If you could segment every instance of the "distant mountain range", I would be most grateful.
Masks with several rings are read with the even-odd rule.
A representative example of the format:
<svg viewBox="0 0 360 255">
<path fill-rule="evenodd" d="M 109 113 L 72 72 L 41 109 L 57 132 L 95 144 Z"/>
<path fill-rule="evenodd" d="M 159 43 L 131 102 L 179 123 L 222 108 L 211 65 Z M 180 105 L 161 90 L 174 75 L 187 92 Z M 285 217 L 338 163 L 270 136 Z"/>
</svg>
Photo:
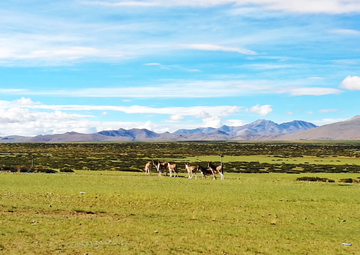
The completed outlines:
<svg viewBox="0 0 360 255">
<path fill-rule="evenodd" d="M 316 128 L 295 133 L 282 136 L 275 139 L 280 140 L 288 140 L 292 141 L 299 140 L 360 140 L 360 115 L 344 121 L 321 126 Z"/>
<path fill-rule="evenodd" d="M 283 140 L 282 137 L 286 137 L 287 135 L 296 134 L 302 131 L 315 130 L 319 127 L 309 122 L 296 120 L 294 121 L 278 124 L 269 120 L 258 120 L 247 125 L 234 127 L 225 125 L 219 128 L 213 128 L 209 127 L 205 128 L 187 129 L 181 129 L 173 133 L 157 133 L 144 129 L 134 129 L 126 130 L 121 128 L 117 130 L 106 130 L 91 134 L 85 134 L 74 132 L 68 132 L 64 134 L 46 135 L 39 135 L 34 137 L 10 136 L 0 138 L 0 142 L 4 143 L 25 142 L 84 142 L 107 141 L 184 141 L 215 140 Z"/>
</svg>

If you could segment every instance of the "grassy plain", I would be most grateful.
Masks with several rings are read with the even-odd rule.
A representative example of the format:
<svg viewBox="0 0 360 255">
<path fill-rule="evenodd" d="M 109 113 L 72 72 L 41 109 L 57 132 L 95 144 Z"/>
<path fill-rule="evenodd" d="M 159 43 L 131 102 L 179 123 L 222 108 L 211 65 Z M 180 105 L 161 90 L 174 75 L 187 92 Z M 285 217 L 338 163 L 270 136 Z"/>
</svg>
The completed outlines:
<svg viewBox="0 0 360 255">
<path fill-rule="evenodd" d="M 345 164 L 354 165 L 360 165 L 360 158 L 358 157 L 335 156 L 329 157 L 325 157 L 321 158 L 314 156 L 307 156 L 297 157 L 281 158 L 275 157 L 271 155 L 252 155 L 248 156 L 224 156 L 222 160 L 224 163 L 241 161 L 244 162 L 254 162 L 274 164 L 278 164 L 283 162 L 287 164 L 303 164 L 307 163 L 317 165 L 317 164 L 332 165 L 341 165 Z M 209 161 L 216 162 L 220 161 L 219 156 L 199 156 L 197 157 L 187 157 L 183 160 L 186 162 L 202 161 L 205 162 Z"/>
<path fill-rule="evenodd" d="M 154 173 L 150 176 L 146 176 L 142 173 L 131 173 L 112 171 L 75 171 L 75 173 L 33 174 L 4 173 L 0 175 L 0 254 L 196 254 L 358 254 L 360 243 L 360 184 L 298 182 L 294 180 L 300 175 L 280 174 L 243 174 L 229 173 L 225 175 L 225 180 L 197 179 L 158 177 Z M 299 176 L 315 176 L 338 180 L 344 178 L 357 178 L 359 174 L 306 173 Z M 343 242 L 351 243 L 353 246 L 342 246 Z"/>
</svg>

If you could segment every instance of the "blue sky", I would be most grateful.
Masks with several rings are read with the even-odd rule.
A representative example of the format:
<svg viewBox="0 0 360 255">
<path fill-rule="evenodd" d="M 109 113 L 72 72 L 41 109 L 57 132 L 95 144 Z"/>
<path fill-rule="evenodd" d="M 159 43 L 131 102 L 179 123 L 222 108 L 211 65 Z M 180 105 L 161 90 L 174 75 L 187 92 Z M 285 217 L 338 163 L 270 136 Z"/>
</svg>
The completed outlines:
<svg viewBox="0 0 360 255">
<path fill-rule="evenodd" d="M 88 133 L 110 129 L 146 128 L 158 132 L 173 132 L 181 128 L 190 128 L 227 125 L 238 126 L 260 119 L 267 119 L 280 123 L 295 120 L 304 120 L 319 125 L 345 120 L 360 114 L 359 98 L 360 94 L 360 0 L 300 0 L 296 1 L 280 0 L 160 0 L 125 1 L 117 0 L 66 0 L 60 1 L 12 0 L 0 2 L 0 136 L 52 134 L 74 131 Z"/>
</svg>

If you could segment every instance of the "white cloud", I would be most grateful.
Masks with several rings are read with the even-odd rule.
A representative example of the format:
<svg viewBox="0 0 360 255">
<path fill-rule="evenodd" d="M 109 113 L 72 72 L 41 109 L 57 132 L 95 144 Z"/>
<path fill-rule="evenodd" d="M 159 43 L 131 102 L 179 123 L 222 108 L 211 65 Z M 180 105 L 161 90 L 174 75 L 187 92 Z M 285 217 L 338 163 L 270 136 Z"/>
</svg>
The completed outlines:
<svg viewBox="0 0 360 255">
<path fill-rule="evenodd" d="M 285 89 L 287 90 L 282 89 L 277 92 L 282 93 L 290 93 L 290 95 L 295 96 L 305 96 L 303 95 L 318 96 L 334 94 L 336 95 L 341 93 L 343 91 L 336 89 L 332 88 L 314 87 L 303 87 L 301 88 L 295 88 Z"/>
<path fill-rule="evenodd" d="M 293 116 L 295 114 L 289 111 L 284 112 L 287 114 L 285 115 Z"/>
<path fill-rule="evenodd" d="M 0 59 L 11 60 L 37 60 L 47 62 L 54 62 L 71 61 L 84 58 L 91 58 L 95 57 L 106 58 L 123 58 L 124 56 L 121 52 L 114 53 L 116 52 L 91 47 L 77 46 L 64 46 L 54 47 L 48 46 L 42 47 L 40 46 L 28 49 L 14 48 L 17 46 L 9 48 L 0 48 Z"/>
<path fill-rule="evenodd" d="M 192 115 L 192 117 L 197 118 L 205 119 L 206 118 L 211 118 L 211 115 L 207 112 L 203 110 L 199 113 L 194 115 Z"/>
<path fill-rule="evenodd" d="M 320 126 L 333 123 L 339 122 L 347 120 L 348 119 L 342 118 L 336 118 L 338 119 L 330 118 L 326 118 L 324 119 L 311 121 L 311 123 L 316 124 L 314 125 Z"/>
<path fill-rule="evenodd" d="M 16 135 L 31 136 L 39 134 L 53 134 L 62 133 L 70 131 L 83 132 L 87 133 L 95 130 L 90 123 L 90 121 L 82 119 L 77 119 L 83 115 L 75 114 L 68 114 L 60 111 L 48 112 L 42 112 L 30 111 L 27 109 L 14 107 L 6 110 L 0 108 L 0 135 Z"/>
<path fill-rule="evenodd" d="M 360 90 L 360 77 L 358 76 L 348 76 L 342 81 L 339 87 L 342 88 L 350 90 Z"/>
<path fill-rule="evenodd" d="M 320 111 L 319 109 L 319 113 L 324 113 L 333 112 L 337 112 L 337 109 L 321 109 Z"/>
<path fill-rule="evenodd" d="M 97 1 L 84 1 L 81 3 L 85 4 L 102 6 L 109 7 L 151 7 L 158 6 L 161 4 L 157 2 L 145 1 L 121 1 L 115 2 Z"/>
<path fill-rule="evenodd" d="M 217 128 L 222 126 L 223 125 L 220 118 L 216 117 L 212 117 L 214 118 L 207 118 L 203 119 L 203 122 L 201 126 L 204 127 L 210 127 Z"/>
<path fill-rule="evenodd" d="M 163 66 L 159 63 L 147 63 L 144 65 L 151 66 Z"/>
<path fill-rule="evenodd" d="M 253 85 L 241 80 L 208 81 L 175 80 L 167 83 L 144 86 L 120 87 L 108 88 L 91 88 L 68 90 L 45 90 L 31 91 L 22 89 L 20 90 L 0 90 L 3 94 L 19 95 L 23 96 L 38 95 L 48 96 L 51 95 L 71 97 L 110 97 L 133 98 L 196 98 L 219 97 L 224 97 L 256 93 L 273 93 L 273 87 L 266 84 L 261 84 L 267 82 L 257 81 L 253 81 L 260 83 L 260 85 Z"/>
<path fill-rule="evenodd" d="M 171 122 L 178 122 L 184 120 L 184 117 L 180 115 L 174 114 L 173 116 L 172 114 L 169 118 L 168 117 L 166 121 Z"/>
<path fill-rule="evenodd" d="M 360 59 L 342 59 L 338 60 L 333 60 L 332 63 L 333 61 L 336 65 L 343 66 L 350 66 L 359 65 L 360 63 Z"/>
<path fill-rule="evenodd" d="M 180 124 L 182 125 L 172 124 L 183 120 L 185 116 L 200 118 L 203 120 L 202 126 L 217 126 L 221 125 L 221 119 L 238 112 L 240 108 L 236 106 L 215 106 L 177 107 L 151 108 L 151 107 L 132 105 L 134 106 L 111 106 L 81 105 L 46 105 L 39 102 L 35 103 L 29 98 L 22 98 L 12 101 L 0 101 L 0 135 L 20 135 L 31 136 L 39 134 L 48 134 L 63 133 L 73 131 L 84 133 L 91 133 L 102 130 L 124 128 L 146 128 L 158 132 L 174 131 L 178 129 L 187 127 L 192 128 L 198 127 L 202 124 Z M 172 115 L 167 119 L 169 124 L 165 125 L 156 124 L 149 122 L 118 122 L 114 121 L 110 122 L 91 121 L 87 118 L 96 118 L 93 115 L 69 114 L 65 111 L 94 111 L 102 111 L 101 114 L 106 114 L 110 111 L 117 111 L 129 114 L 153 114 Z"/>
<path fill-rule="evenodd" d="M 236 106 L 206 106 L 184 107 L 171 107 L 155 108 L 144 106 L 132 105 L 134 106 L 111 106 L 103 105 L 99 106 L 93 105 L 47 105 L 39 103 L 32 103 L 31 99 L 27 98 L 22 98 L 20 100 L 29 102 L 29 104 L 22 106 L 25 107 L 31 109 L 52 110 L 57 111 L 89 111 L 93 110 L 100 111 L 116 111 L 123 112 L 129 114 L 161 114 L 170 115 L 191 116 L 196 118 L 200 118 L 219 117 L 224 118 L 240 111 L 240 107 Z M 19 100 L 12 101 L 0 101 L 0 109 L 7 109 L 13 107 L 22 107 L 18 103 Z"/>
<path fill-rule="evenodd" d="M 157 125 L 153 123 L 150 121 L 146 121 L 145 123 L 137 127 L 138 128 L 142 129 L 155 130 L 157 126 Z"/>
<path fill-rule="evenodd" d="M 241 66 L 244 67 L 254 69 L 263 70 L 280 69 L 292 68 L 295 66 L 291 65 L 287 65 L 271 64 L 249 64 Z"/>
<path fill-rule="evenodd" d="M 333 29 L 335 30 L 330 30 L 331 33 L 345 35 L 360 35 L 360 31 L 359 30 L 345 29 Z"/>
<path fill-rule="evenodd" d="M 175 69 L 184 71 L 189 72 L 200 72 L 200 70 L 196 69 L 190 69 L 182 67 L 178 65 L 165 65 L 158 63 L 147 63 L 144 65 L 149 66 L 157 66 L 162 69 L 166 69 L 170 70 L 171 69 Z"/>
<path fill-rule="evenodd" d="M 263 116 L 264 116 L 272 112 L 272 110 L 271 105 L 265 105 L 261 106 L 257 104 L 257 105 L 254 106 L 246 110 L 246 111 L 250 112 L 254 112 L 259 114 Z"/>
<path fill-rule="evenodd" d="M 306 79 L 313 80 L 322 80 L 325 78 L 321 77 L 310 77 Z"/>
<path fill-rule="evenodd" d="M 81 59 L 85 60 L 90 60 L 95 58 L 102 61 L 106 60 L 123 59 L 129 54 L 128 51 L 121 50 L 117 47 L 110 48 L 106 46 L 91 46 L 82 38 L 73 37 L 69 35 L 47 34 L 39 34 L 33 33 L 18 33 L 0 34 L 0 64 L 5 65 L 62 65 L 65 63 L 77 61 Z M 54 29 L 64 29 L 58 24 L 56 24 Z"/>
<path fill-rule="evenodd" d="M 243 120 L 233 119 L 229 119 L 231 120 L 226 120 L 225 125 L 230 126 L 242 126 L 246 124 Z"/>
<path fill-rule="evenodd" d="M 179 46 L 180 48 L 189 49 L 199 50 L 208 51 L 219 51 L 230 52 L 234 52 L 247 55 L 256 55 L 257 53 L 253 51 L 239 47 L 228 47 L 211 44 L 185 44 Z"/>
<path fill-rule="evenodd" d="M 16 100 L 13 101 L 13 104 L 15 105 L 26 106 L 39 105 L 42 103 L 38 102 L 34 102 L 29 98 L 21 97 L 20 99 Z"/>
<path fill-rule="evenodd" d="M 338 14 L 345 13 L 360 12 L 360 4 L 358 0 L 349 0 L 345 1 L 341 0 L 319 0 L 315 1 L 311 0 L 299 0 L 295 1 L 283 0 L 210 0 L 170 0 L 172 1 L 164 0 L 147 0 L 143 1 L 85 1 L 84 4 L 90 4 L 113 7 L 119 6 L 120 7 L 144 7 L 161 6 L 165 7 L 178 6 L 205 7 L 217 6 L 218 5 L 232 4 L 240 6 L 245 5 L 247 6 L 252 5 L 256 5 L 265 9 L 279 11 L 301 13 L 323 13 Z"/>
<path fill-rule="evenodd" d="M 314 112 L 310 111 L 305 112 L 310 115 L 313 114 L 313 113 Z"/>
</svg>

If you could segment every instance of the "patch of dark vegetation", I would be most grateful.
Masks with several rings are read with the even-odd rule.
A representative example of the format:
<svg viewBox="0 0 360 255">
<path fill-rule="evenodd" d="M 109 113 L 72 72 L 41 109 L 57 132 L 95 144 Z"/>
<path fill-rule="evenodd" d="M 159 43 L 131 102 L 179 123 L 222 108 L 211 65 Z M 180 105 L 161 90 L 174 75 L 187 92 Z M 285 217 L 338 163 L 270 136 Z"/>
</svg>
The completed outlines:
<svg viewBox="0 0 360 255">
<path fill-rule="evenodd" d="M 344 179 L 340 179 L 339 182 L 344 183 L 360 183 L 360 180 L 358 180 L 350 178 L 346 178 Z"/>
<path fill-rule="evenodd" d="M 4 165 L 0 168 L 0 171 L 11 172 L 17 172 L 21 169 L 17 166 L 13 166 L 13 165 L 8 166 Z"/>
<path fill-rule="evenodd" d="M 57 171 L 49 168 L 36 168 L 34 172 L 39 173 L 57 173 Z"/>
<path fill-rule="evenodd" d="M 295 180 L 300 181 L 316 182 L 328 182 L 333 183 L 336 181 L 327 178 L 313 177 L 300 177 Z"/>
<path fill-rule="evenodd" d="M 75 171 L 68 166 L 66 166 L 62 168 L 61 167 L 60 172 L 65 172 L 69 173 L 70 172 L 71 173 Z"/>
<path fill-rule="evenodd" d="M 95 214 L 95 212 L 85 210 L 81 209 L 74 209 L 74 212 L 78 213 L 89 214 Z"/>
<path fill-rule="evenodd" d="M 57 171 L 49 168 L 47 167 L 39 166 L 41 167 L 34 167 L 18 166 L 8 166 L 4 165 L 0 168 L 0 171 L 2 171 L 16 173 L 57 173 Z"/>
</svg>

